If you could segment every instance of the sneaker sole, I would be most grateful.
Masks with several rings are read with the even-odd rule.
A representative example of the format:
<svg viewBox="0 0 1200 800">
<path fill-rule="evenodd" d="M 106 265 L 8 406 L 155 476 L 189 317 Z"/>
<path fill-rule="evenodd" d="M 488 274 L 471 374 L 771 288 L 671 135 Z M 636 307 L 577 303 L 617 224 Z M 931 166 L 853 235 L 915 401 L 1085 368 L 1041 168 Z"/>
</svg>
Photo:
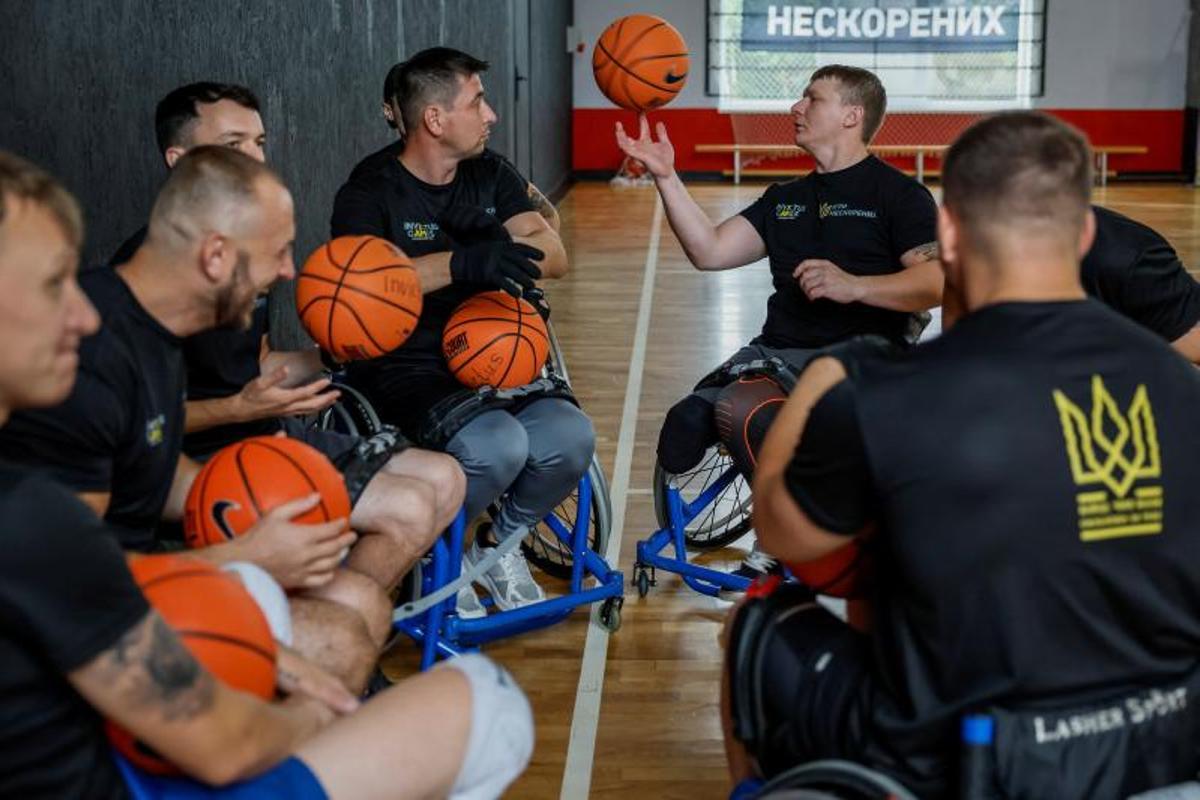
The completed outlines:
<svg viewBox="0 0 1200 800">
<path fill-rule="evenodd" d="M 492 598 L 496 607 L 503 611 L 507 611 L 532 605 L 542 601 L 546 599 L 543 591 L 540 597 L 527 603 L 515 604 L 508 602 L 498 590 L 489 575 L 486 573 L 479 577 L 479 582 Z"/>
</svg>

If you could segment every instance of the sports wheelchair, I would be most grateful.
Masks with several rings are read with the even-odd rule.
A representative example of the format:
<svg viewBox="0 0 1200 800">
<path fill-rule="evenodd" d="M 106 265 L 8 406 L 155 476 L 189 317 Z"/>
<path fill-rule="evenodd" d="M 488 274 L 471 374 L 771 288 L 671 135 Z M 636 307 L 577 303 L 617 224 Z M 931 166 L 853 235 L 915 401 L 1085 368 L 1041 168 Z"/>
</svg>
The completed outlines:
<svg viewBox="0 0 1200 800">
<path fill-rule="evenodd" d="M 596 622 L 612 633 L 620 627 L 624 593 L 624 576 L 609 566 L 603 558 L 611 528 L 611 502 L 607 481 L 595 455 L 577 490 L 567 497 L 519 544 L 526 558 L 549 576 L 569 583 L 566 594 L 513 610 L 495 611 L 482 619 L 459 619 L 455 611 L 455 593 L 446 590 L 460 586 L 461 556 L 468 522 L 462 512 L 426 558 L 413 570 L 411 598 L 396 609 L 394 628 L 422 644 L 422 669 L 430 666 L 438 659 L 491 640 L 551 625 L 570 615 L 577 606 L 600 602 Z M 364 394 L 341 380 L 333 384 L 342 393 L 338 403 L 318 416 L 314 424 L 323 429 L 369 437 L 384 425 Z M 551 351 L 540 380 L 570 387 L 562 350 L 551 323 L 547 323 Z M 505 392 L 485 389 L 489 397 L 505 397 Z M 590 577 L 595 585 L 583 586 Z M 492 599 L 481 599 L 487 607 Z"/>
<path fill-rule="evenodd" d="M 720 550 L 752 531 L 752 501 L 750 487 L 723 444 L 717 443 L 708 448 L 697 467 L 682 474 L 671 474 L 656 462 L 653 477 L 652 493 L 659 529 L 648 538 L 638 542 L 633 578 L 639 597 L 645 597 L 656 582 L 656 571 L 660 569 L 680 575 L 687 586 L 702 594 L 715 597 L 723 591 L 742 592 L 750 585 L 750 580 L 742 576 L 690 563 L 688 551 Z M 778 358 L 767 358 L 729 366 L 720 370 L 717 379 L 728 383 L 743 377 L 762 375 L 770 378 L 788 393 L 796 383 L 796 373 Z M 670 546 L 674 554 L 662 554 Z"/>
</svg>

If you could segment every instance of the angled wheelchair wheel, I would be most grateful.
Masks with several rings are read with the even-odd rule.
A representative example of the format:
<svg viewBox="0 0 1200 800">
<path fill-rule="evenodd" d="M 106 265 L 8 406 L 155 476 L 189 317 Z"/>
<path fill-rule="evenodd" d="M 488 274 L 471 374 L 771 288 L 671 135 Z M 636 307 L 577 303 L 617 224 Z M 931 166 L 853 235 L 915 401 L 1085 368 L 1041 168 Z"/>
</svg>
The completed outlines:
<svg viewBox="0 0 1200 800">
<path fill-rule="evenodd" d="M 522 549 L 528 561 L 547 574 L 560 579 L 570 579 L 573 563 L 573 556 L 570 546 L 564 542 L 543 521 L 533 530 L 522 544 Z M 611 500 L 606 479 L 597 459 L 594 457 L 587 473 L 592 486 L 592 496 L 590 506 L 589 548 L 602 556 L 606 548 L 611 527 Z M 576 489 L 553 512 L 554 517 L 568 530 L 572 528 L 579 512 L 578 493 Z"/>
<path fill-rule="evenodd" d="M 363 394 L 349 385 L 334 382 L 330 387 L 341 392 L 337 402 L 317 416 L 316 425 L 320 430 L 328 430 L 355 436 L 370 436 L 380 431 L 383 426 L 379 417 Z"/>
<path fill-rule="evenodd" d="M 778 775 L 764 785 L 761 791 L 754 796 L 754 800 L 793 800 L 830 797 L 842 800 L 916 800 L 914 795 L 893 779 L 859 764 L 844 760 L 830 759 L 800 765 Z"/>
<path fill-rule="evenodd" d="M 685 527 L 685 541 L 688 547 L 699 550 L 720 549 L 739 539 L 751 529 L 751 490 L 743 476 L 739 475 L 714 498 L 713 502 Z M 719 445 L 708 449 L 696 468 L 678 475 L 671 475 L 656 462 L 652 488 L 658 525 L 664 529 L 668 524 L 667 486 L 672 480 L 679 489 L 684 503 L 690 503 L 702 494 L 704 490 L 734 465 L 732 459 Z"/>
</svg>

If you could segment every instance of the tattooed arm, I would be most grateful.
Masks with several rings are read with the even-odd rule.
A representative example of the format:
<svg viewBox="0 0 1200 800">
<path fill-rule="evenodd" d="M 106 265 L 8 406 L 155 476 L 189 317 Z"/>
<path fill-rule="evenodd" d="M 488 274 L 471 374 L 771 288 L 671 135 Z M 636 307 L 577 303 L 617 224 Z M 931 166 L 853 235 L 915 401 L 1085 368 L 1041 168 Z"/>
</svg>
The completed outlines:
<svg viewBox="0 0 1200 800">
<path fill-rule="evenodd" d="M 527 186 L 528 196 L 538 214 L 542 216 L 556 233 L 560 231 L 561 223 L 560 217 L 556 208 L 550 200 L 530 181 Z"/>
<path fill-rule="evenodd" d="M 107 650 L 67 676 L 69 681 L 94 708 L 135 735 L 197 779 L 217 786 L 257 774 L 281 761 L 299 744 L 332 718 L 332 712 L 319 702 L 297 694 L 283 704 L 270 704 L 221 684 L 199 664 L 157 613 L 152 611 Z"/>
</svg>

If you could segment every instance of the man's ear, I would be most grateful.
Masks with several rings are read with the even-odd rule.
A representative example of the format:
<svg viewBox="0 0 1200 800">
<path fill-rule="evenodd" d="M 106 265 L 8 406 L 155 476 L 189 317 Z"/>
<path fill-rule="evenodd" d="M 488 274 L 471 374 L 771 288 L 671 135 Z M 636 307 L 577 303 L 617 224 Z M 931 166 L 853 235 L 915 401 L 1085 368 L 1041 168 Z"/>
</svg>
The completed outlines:
<svg viewBox="0 0 1200 800">
<path fill-rule="evenodd" d="M 219 233 L 209 233 L 204 236 L 200 244 L 198 256 L 201 271 L 208 282 L 219 285 L 224 285 L 229 279 L 232 273 L 233 266 L 236 261 L 234 249 L 231 242 Z"/>
<path fill-rule="evenodd" d="M 865 115 L 864 107 L 852 105 L 845 107 L 843 118 L 843 127 L 848 128 L 852 128 L 862 123 Z"/>
<path fill-rule="evenodd" d="M 444 132 L 444 121 L 441 108 L 436 105 L 429 105 L 423 111 L 422 118 L 426 128 L 433 136 L 441 136 Z"/>
<path fill-rule="evenodd" d="M 1093 209 L 1089 207 L 1086 214 L 1083 227 L 1080 234 L 1078 254 L 1080 259 L 1084 258 L 1090 251 L 1095 241 L 1097 222 Z"/>
<path fill-rule="evenodd" d="M 395 129 L 397 128 L 397 122 L 395 117 L 395 113 L 390 103 L 384 102 L 382 105 L 382 111 L 386 122 L 390 128 Z"/>
<path fill-rule="evenodd" d="M 176 145 L 167 148 L 164 154 L 164 159 L 169 169 L 174 167 L 178 160 L 187 152 L 187 148 Z"/>
<path fill-rule="evenodd" d="M 958 285 L 958 278 L 959 256 L 957 250 L 959 242 L 959 232 L 958 223 L 953 214 L 943 205 L 938 207 L 937 230 L 937 235 L 939 250 L 939 255 L 948 283 Z"/>
</svg>

